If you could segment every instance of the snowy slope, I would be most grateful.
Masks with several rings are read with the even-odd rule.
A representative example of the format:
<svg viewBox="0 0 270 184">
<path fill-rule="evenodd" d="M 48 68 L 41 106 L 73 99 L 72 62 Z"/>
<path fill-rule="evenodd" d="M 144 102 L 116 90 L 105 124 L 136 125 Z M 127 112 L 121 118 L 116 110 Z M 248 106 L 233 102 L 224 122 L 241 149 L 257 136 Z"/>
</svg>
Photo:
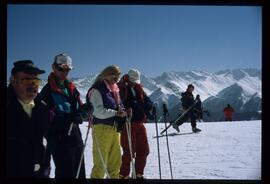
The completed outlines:
<svg viewBox="0 0 270 184">
<path fill-rule="evenodd" d="M 198 134 L 191 134 L 191 127 L 188 122 L 179 127 L 182 135 L 169 136 L 169 144 L 171 152 L 172 167 L 174 179 L 220 179 L 224 180 L 228 179 L 257 180 L 261 180 L 261 123 L 260 119 L 255 121 L 243 121 L 225 122 L 199 123 L 198 127 L 202 129 L 202 132 Z M 159 179 L 159 173 L 157 155 L 157 144 L 155 128 L 155 124 L 146 124 L 148 135 L 148 139 L 150 147 L 150 152 L 145 170 L 145 176 L 149 179 Z M 160 146 L 162 171 L 162 179 L 170 179 L 170 173 L 165 136 L 159 138 L 160 142 Z M 90 176 L 92 166 L 92 144 L 91 131 L 85 151 L 86 169 L 87 178 L 91 177 Z M 84 123 L 81 127 L 83 138 L 85 137 L 87 128 L 86 127 L 87 123 Z M 158 124 L 159 133 L 164 128 L 164 124 Z M 174 129 L 169 129 L 168 134 L 175 133 Z M 54 165 L 51 176 L 52 178 L 54 175 Z"/>
</svg>

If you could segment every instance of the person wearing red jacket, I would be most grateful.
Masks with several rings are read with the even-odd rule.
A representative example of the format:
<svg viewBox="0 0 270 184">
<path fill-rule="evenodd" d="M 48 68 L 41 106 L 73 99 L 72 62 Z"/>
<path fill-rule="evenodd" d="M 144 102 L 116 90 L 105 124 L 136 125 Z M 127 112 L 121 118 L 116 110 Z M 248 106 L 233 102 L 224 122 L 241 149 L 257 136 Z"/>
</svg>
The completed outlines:
<svg viewBox="0 0 270 184">
<path fill-rule="evenodd" d="M 232 116 L 234 112 L 234 109 L 229 105 L 231 104 L 227 104 L 227 108 L 226 106 L 223 111 L 224 111 L 225 117 L 225 121 L 232 121 Z"/>
<path fill-rule="evenodd" d="M 120 92 L 121 99 L 126 109 L 132 109 L 131 128 L 131 135 L 132 153 L 135 157 L 135 171 L 137 179 L 143 179 L 144 169 L 146 165 L 147 157 L 149 153 L 149 146 L 147 138 L 147 133 L 144 124 L 146 122 L 147 118 L 151 118 L 151 112 L 153 105 L 152 101 L 150 99 L 146 94 L 143 89 L 142 85 L 140 83 L 140 72 L 136 69 L 131 69 L 128 73 L 122 77 L 118 84 Z M 129 148 L 127 131 L 124 125 L 121 134 L 121 145 L 123 149 L 122 164 L 120 170 L 120 179 L 129 179 L 131 157 Z"/>
</svg>

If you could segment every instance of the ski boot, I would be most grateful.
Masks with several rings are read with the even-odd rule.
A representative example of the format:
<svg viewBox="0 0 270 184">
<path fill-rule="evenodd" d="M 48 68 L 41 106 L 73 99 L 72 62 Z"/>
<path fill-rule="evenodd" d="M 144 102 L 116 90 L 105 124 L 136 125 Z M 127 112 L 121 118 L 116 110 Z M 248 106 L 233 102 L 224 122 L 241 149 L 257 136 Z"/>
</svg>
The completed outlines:
<svg viewBox="0 0 270 184">
<path fill-rule="evenodd" d="M 128 176 L 119 175 L 119 179 L 130 179 L 130 177 Z"/>
<path fill-rule="evenodd" d="M 177 124 L 173 124 L 172 126 L 179 134 L 180 131 L 179 126 Z"/>
<path fill-rule="evenodd" d="M 197 133 L 201 131 L 201 130 L 195 127 L 192 127 L 192 129 L 193 133 Z"/>
<path fill-rule="evenodd" d="M 136 177 L 136 179 L 146 179 L 143 175 L 139 174 L 137 174 Z"/>
</svg>

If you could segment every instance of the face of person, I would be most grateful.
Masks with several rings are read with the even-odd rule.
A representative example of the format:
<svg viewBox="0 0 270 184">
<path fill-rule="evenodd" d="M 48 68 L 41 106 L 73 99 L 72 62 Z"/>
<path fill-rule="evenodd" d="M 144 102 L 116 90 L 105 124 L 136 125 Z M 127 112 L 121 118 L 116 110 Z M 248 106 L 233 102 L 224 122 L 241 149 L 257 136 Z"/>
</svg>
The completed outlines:
<svg viewBox="0 0 270 184">
<path fill-rule="evenodd" d="M 194 90 L 194 88 L 190 87 L 189 89 L 188 87 L 188 92 L 192 93 Z"/>
<path fill-rule="evenodd" d="M 112 76 L 108 76 L 106 80 L 109 84 L 113 84 L 117 83 L 119 79 L 119 75 L 110 75 Z"/>
<path fill-rule="evenodd" d="M 28 103 L 34 99 L 37 95 L 38 91 L 38 88 L 41 83 L 41 79 L 39 79 L 37 74 L 28 74 L 23 72 L 19 72 L 15 74 L 14 74 L 13 78 L 11 82 L 12 86 L 14 87 L 15 91 L 16 94 L 19 99 L 26 103 Z"/>
<path fill-rule="evenodd" d="M 67 67 L 60 67 L 56 65 L 52 64 L 54 65 L 52 65 L 53 71 L 55 75 L 60 81 L 64 81 L 67 77 L 69 73 L 70 69 Z"/>
<path fill-rule="evenodd" d="M 133 87 L 137 84 L 134 82 L 128 81 L 129 85 L 132 87 Z"/>
</svg>

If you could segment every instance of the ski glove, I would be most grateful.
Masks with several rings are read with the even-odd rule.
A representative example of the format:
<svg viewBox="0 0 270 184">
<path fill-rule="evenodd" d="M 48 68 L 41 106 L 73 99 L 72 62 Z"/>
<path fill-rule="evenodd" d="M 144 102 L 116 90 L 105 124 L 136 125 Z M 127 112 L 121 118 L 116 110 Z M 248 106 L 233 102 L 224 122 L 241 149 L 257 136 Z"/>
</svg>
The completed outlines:
<svg viewBox="0 0 270 184">
<path fill-rule="evenodd" d="M 83 122 L 81 115 L 78 113 L 76 113 L 72 114 L 74 113 L 70 114 L 70 122 L 77 124 L 82 124 Z"/>
<path fill-rule="evenodd" d="M 88 102 L 84 104 L 83 104 L 79 111 L 80 116 L 81 116 L 83 121 L 88 121 L 93 112 L 93 107 L 92 103 L 88 103 Z"/>
<path fill-rule="evenodd" d="M 126 122 L 126 117 L 120 117 L 116 116 L 115 119 L 116 117 L 115 122 L 116 125 L 115 125 L 117 129 L 117 132 L 121 132 L 123 128 L 123 126 Z"/>
<path fill-rule="evenodd" d="M 48 178 L 49 178 L 51 170 L 51 166 L 49 166 L 41 168 L 41 177 Z"/>
</svg>

